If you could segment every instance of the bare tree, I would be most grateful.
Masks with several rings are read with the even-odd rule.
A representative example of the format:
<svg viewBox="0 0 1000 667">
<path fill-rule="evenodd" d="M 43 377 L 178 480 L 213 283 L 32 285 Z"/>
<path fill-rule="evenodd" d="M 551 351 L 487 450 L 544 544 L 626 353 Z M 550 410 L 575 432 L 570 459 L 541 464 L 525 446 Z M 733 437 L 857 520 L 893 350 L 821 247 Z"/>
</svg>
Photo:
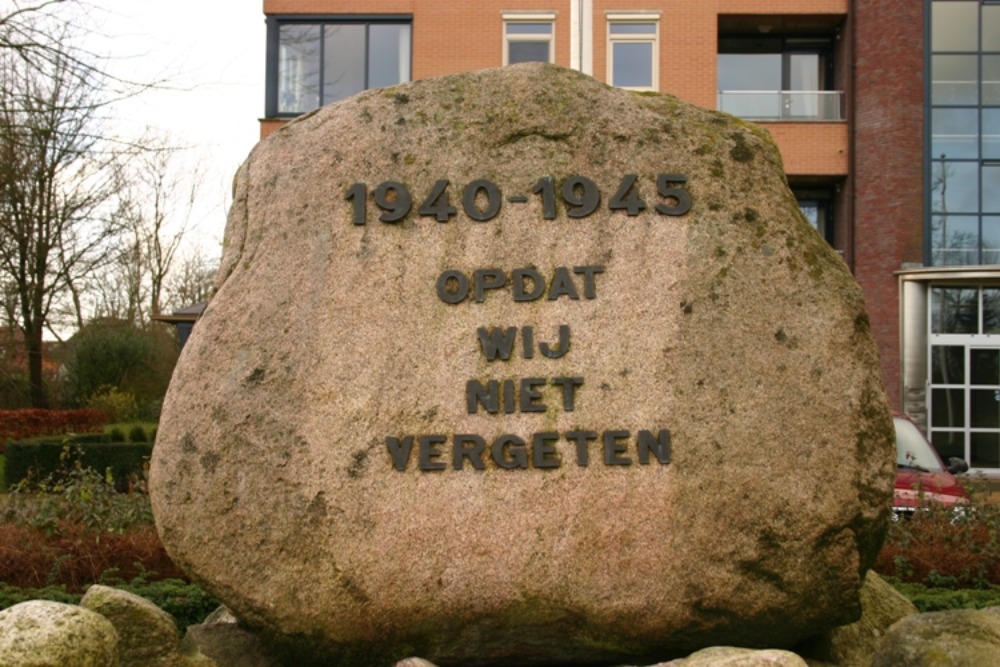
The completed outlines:
<svg viewBox="0 0 1000 667">
<path fill-rule="evenodd" d="M 167 281 L 174 268 L 185 237 L 189 229 L 200 179 L 198 167 L 190 168 L 176 159 L 182 154 L 182 149 L 170 146 L 164 138 L 155 136 L 139 142 L 147 148 L 130 158 L 117 217 L 122 226 L 118 249 L 113 259 L 99 275 L 91 275 L 83 289 L 89 303 L 88 317 L 114 318 L 127 321 L 137 327 L 142 327 L 162 312 L 167 295 Z"/>
<path fill-rule="evenodd" d="M 193 305 L 208 300 L 213 293 L 215 280 L 218 269 L 218 259 L 210 260 L 200 246 L 181 260 L 177 271 L 173 274 L 168 282 L 169 303 L 173 309 L 177 309 Z"/>
<path fill-rule="evenodd" d="M 32 405 L 45 408 L 48 402 L 43 379 L 43 330 L 52 328 L 54 307 L 67 294 L 78 303 L 77 281 L 108 261 L 117 223 L 110 213 L 122 183 L 120 154 L 100 134 L 101 82 L 98 70 L 80 68 L 72 57 L 63 57 L 56 48 L 39 61 L 24 58 L 19 51 L 0 49 L 0 270 L 13 286 L 27 356 Z M 54 35 L 53 43 L 67 43 L 66 35 Z"/>
</svg>

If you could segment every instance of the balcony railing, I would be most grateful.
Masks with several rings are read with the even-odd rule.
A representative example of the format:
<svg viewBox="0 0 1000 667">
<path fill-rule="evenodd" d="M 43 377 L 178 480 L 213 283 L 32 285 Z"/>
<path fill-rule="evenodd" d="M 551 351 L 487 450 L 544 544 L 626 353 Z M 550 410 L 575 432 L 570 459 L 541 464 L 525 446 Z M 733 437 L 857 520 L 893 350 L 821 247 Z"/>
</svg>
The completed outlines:
<svg viewBox="0 0 1000 667">
<path fill-rule="evenodd" d="M 759 91 L 730 90 L 718 92 L 718 109 L 745 119 L 776 121 L 843 121 L 843 91 Z"/>
</svg>

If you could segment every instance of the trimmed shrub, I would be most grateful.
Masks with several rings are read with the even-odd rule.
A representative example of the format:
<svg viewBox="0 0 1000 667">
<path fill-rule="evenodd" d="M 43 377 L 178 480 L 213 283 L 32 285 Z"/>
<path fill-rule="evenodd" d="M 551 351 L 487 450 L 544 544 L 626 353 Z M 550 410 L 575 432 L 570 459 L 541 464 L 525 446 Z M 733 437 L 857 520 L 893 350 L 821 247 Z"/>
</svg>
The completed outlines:
<svg viewBox="0 0 1000 667">
<path fill-rule="evenodd" d="M 136 443 L 144 443 L 149 441 L 146 433 L 142 426 L 136 425 L 129 431 L 129 441 Z"/>
<path fill-rule="evenodd" d="M 98 410 L 89 409 L 65 410 L 21 409 L 23 410 L 0 410 L 0 443 L 7 440 L 20 440 L 42 436 L 50 436 L 71 433 L 90 433 L 99 432 L 108 419 L 106 414 Z"/>
<path fill-rule="evenodd" d="M 30 488 L 61 472 L 65 473 L 77 468 L 89 468 L 106 478 L 110 478 L 120 492 L 144 480 L 147 463 L 151 455 L 152 447 L 151 443 L 125 443 L 99 442 L 75 443 L 71 440 L 60 441 L 11 442 L 7 447 L 4 480 L 9 489 L 20 483 Z"/>
</svg>

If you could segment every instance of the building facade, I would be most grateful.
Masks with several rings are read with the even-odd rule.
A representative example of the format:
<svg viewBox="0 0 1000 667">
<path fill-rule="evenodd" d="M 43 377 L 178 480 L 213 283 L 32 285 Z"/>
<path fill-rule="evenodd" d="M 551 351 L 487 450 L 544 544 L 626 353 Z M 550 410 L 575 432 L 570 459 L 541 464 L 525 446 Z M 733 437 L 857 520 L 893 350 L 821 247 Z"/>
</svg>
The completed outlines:
<svg viewBox="0 0 1000 667">
<path fill-rule="evenodd" d="M 608 84 L 639 91 L 658 91 L 755 121 L 770 131 L 781 151 L 789 183 L 807 219 L 843 257 L 865 293 L 881 358 L 884 382 L 894 408 L 923 424 L 942 455 L 965 457 L 974 470 L 1000 475 L 1000 3 L 990 0 L 368 0 L 263 0 L 267 26 L 267 87 L 260 135 L 265 136 L 295 116 L 369 88 L 440 75 L 530 61 L 547 61 L 582 71 Z"/>
</svg>

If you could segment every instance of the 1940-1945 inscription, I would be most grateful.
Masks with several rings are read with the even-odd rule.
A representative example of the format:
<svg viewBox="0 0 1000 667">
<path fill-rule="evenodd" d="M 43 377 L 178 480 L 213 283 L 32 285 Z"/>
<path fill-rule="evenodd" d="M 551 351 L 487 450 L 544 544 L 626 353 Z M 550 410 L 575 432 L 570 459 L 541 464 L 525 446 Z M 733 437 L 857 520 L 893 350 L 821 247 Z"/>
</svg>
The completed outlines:
<svg viewBox="0 0 1000 667">
<path fill-rule="evenodd" d="M 473 433 L 402 435 L 389 435 L 384 440 L 395 471 L 406 471 L 415 457 L 415 468 L 421 471 L 465 470 L 484 470 L 489 462 L 502 469 L 550 469 L 562 466 L 563 455 L 556 444 L 562 442 L 567 453 L 575 454 L 577 466 L 588 467 L 592 448 L 601 451 L 600 459 L 606 466 L 669 464 L 671 456 L 671 442 L 668 428 L 630 430 L 626 429 L 553 431 L 538 432 L 526 437 L 504 432 L 491 440 Z M 439 274 L 433 291 L 444 304 L 485 303 L 491 293 L 509 292 L 514 302 L 598 299 L 598 277 L 606 271 L 603 265 L 581 263 L 544 269 L 534 266 L 510 268 L 447 269 Z M 465 382 L 465 405 L 467 414 L 543 413 L 551 409 L 574 412 L 577 395 L 586 383 L 582 376 L 564 375 L 553 377 L 503 378 L 472 378 Z M 555 341 L 539 340 L 535 325 L 478 327 L 474 337 L 486 362 L 509 361 L 517 349 L 522 359 L 544 358 L 555 359 L 569 355 L 572 337 L 570 325 L 560 323 Z M 682 174 L 661 173 L 656 176 L 656 202 L 649 207 L 636 174 L 625 174 L 608 203 L 608 210 L 635 217 L 649 210 L 663 216 L 683 216 L 692 208 L 691 196 L 683 187 L 688 178 Z M 560 188 L 550 176 L 539 179 L 529 192 L 540 200 L 543 220 L 555 220 L 559 201 L 570 219 L 588 217 L 599 209 L 602 198 L 599 186 L 587 177 L 572 175 L 562 181 Z M 387 179 L 370 192 L 366 183 L 354 183 L 344 197 L 352 204 L 352 224 L 362 226 L 368 222 L 368 198 L 380 209 L 379 222 L 399 223 L 414 209 L 411 190 L 401 182 Z M 504 204 L 528 204 L 531 198 L 522 192 L 505 197 L 496 183 L 479 178 L 461 188 L 462 210 L 468 218 L 482 223 L 497 217 Z M 438 180 L 417 209 L 417 215 L 446 223 L 459 213 L 451 203 L 448 180 Z"/>
<path fill-rule="evenodd" d="M 566 178 L 557 190 L 555 178 L 543 177 L 536 182 L 530 192 L 541 199 L 544 220 L 554 220 L 557 216 L 557 201 L 561 199 L 569 218 L 581 218 L 589 216 L 597 211 L 602 200 L 601 191 L 595 182 L 584 176 L 573 175 Z M 461 188 L 462 211 L 474 221 L 487 222 L 498 215 L 504 202 L 512 204 L 527 204 L 531 198 L 523 192 L 505 197 L 499 187 L 487 179 L 476 179 Z M 370 195 L 381 212 L 377 220 L 386 223 L 399 223 L 412 211 L 413 195 L 405 184 L 390 179 L 378 185 Z M 691 208 L 691 196 L 682 186 L 687 180 L 686 175 L 661 173 L 656 176 L 656 195 L 659 199 L 652 207 L 660 215 L 677 216 L 686 214 Z M 631 216 L 637 216 L 649 208 L 638 183 L 637 174 L 626 174 L 608 202 L 608 209 L 613 212 L 622 211 Z M 434 217 L 439 222 L 448 222 L 459 212 L 450 202 L 450 181 L 442 179 L 436 182 L 417 210 L 419 217 Z M 345 198 L 352 203 L 352 220 L 355 225 L 365 225 L 367 221 L 368 186 L 364 183 L 355 183 L 347 190 Z"/>
</svg>

